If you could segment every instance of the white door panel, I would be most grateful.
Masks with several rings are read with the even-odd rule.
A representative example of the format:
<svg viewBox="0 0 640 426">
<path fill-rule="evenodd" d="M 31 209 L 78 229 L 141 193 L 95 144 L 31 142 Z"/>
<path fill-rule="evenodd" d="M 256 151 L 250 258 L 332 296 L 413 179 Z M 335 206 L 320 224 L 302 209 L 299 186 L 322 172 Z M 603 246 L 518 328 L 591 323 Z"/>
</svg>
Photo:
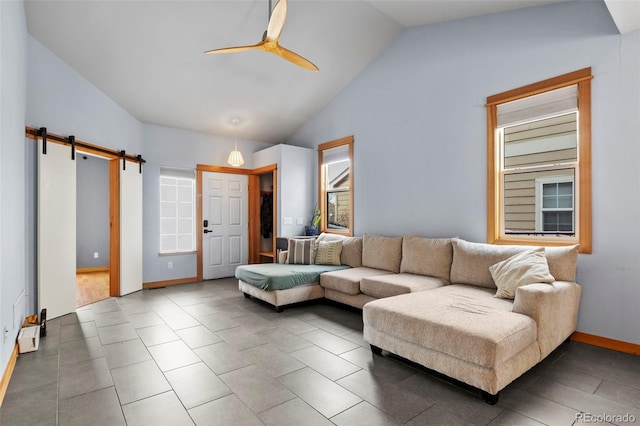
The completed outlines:
<svg viewBox="0 0 640 426">
<path fill-rule="evenodd" d="M 203 279 L 210 279 L 234 276 L 237 265 L 246 264 L 248 260 L 248 199 L 247 190 L 248 180 L 246 175 L 238 175 L 219 173 L 203 172 L 202 216 L 208 223 L 203 236 Z"/>
<path fill-rule="evenodd" d="M 142 217 L 142 175 L 137 164 L 128 162 L 125 170 L 122 169 L 122 159 L 120 163 L 120 295 L 125 295 L 142 289 Z"/>
<path fill-rule="evenodd" d="M 46 307 L 48 318 L 55 318 L 75 311 L 76 273 L 76 164 L 71 158 L 71 149 L 67 146 L 55 143 L 47 142 L 47 154 L 42 154 L 42 140 L 38 138 L 38 248 L 38 311 Z"/>
</svg>

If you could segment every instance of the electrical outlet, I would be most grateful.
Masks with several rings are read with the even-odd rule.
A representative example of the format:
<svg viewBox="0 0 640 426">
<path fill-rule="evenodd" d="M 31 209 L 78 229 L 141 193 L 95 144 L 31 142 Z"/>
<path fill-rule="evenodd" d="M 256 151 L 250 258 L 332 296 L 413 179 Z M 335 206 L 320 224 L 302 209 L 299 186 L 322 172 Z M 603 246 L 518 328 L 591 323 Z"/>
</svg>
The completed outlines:
<svg viewBox="0 0 640 426">
<path fill-rule="evenodd" d="M 94 252 L 93 256 L 95 259 L 99 258 L 99 252 Z"/>
<path fill-rule="evenodd" d="M 292 222 L 292 218 L 288 217 L 284 217 L 286 218 L 283 218 L 283 225 L 292 225 L 293 221 Z"/>
<path fill-rule="evenodd" d="M 173 269 L 173 262 L 169 261 L 167 265 L 168 267 L 168 269 Z"/>
<path fill-rule="evenodd" d="M 303 225 L 304 221 L 304 219 L 299 217 L 297 218 L 296 219 L 296 225 Z"/>
</svg>

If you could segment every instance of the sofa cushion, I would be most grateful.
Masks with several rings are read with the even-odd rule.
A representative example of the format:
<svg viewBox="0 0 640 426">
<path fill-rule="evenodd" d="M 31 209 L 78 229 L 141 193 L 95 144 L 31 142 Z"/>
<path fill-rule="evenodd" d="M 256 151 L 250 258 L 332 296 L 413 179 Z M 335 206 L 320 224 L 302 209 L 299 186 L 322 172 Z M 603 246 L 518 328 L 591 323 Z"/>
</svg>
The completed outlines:
<svg viewBox="0 0 640 426">
<path fill-rule="evenodd" d="M 453 257 L 450 278 L 450 283 L 467 284 L 488 288 L 495 289 L 497 288 L 489 271 L 489 267 L 514 255 L 530 249 L 530 247 L 516 246 L 504 246 L 470 242 L 460 239 L 452 238 L 453 252 Z"/>
<path fill-rule="evenodd" d="M 322 241 L 316 242 L 315 247 L 315 259 L 314 263 L 320 265 L 341 265 L 340 259 L 342 248 L 342 243 L 341 239 L 336 241 Z"/>
<path fill-rule="evenodd" d="M 564 281 L 575 282 L 579 245 L 570 245 L 572 246 L 552 247 L 546 247 L 545 252 L 550 272 L 557 281 Z"/>
<path fill-rule="evenodd" d="M 429 276 L 404 273 L 392 274 L 362 278 L 360 285 L 361 292 L 367 295 L 377 298 L 389 297 L 407 293 L 433 289 L 448 284 L 448 282 L 439 278 Z"/>
<path fill-rule="evenodd" d="M 514 300 L 516 289 L 521 286 L 536 283 L 551 283 L 555 281 L 554 277 L 550 274 L 544 248 L 540 247 L 534 249 L 525 251 L 515 255 L 505 260 L 492 265 L 489 269 L 498 289 L 496 292 L 495 297 Z"/>
<path fill-rule="evenodd" d="M 488 368 L 494 368 L 530 346 L 536 344 L 537 332 L 535 320 L 525 315 L 511 312 L 512 303 L 506 300 L 493 298 L 493 291 L 478 287 L 458 285 L 449 285 L 437 289 L 375 300 L 366 304 L 363 309 L 363 319 L 366 328 L 371 328 L 379 332 L 388 334 L 417 346 L 427 348 Z"/>
<path fill-rule="evenodd" d="M 449 281 L 453 252 L 452 246 L 450 238 L 440 238 L 436 239 L 405 235 L 402 244 L 402 259 L 400 269 L 401 273 L 417 274 L 439 278 L 443 280 Z"/>
<path fill-rule="evenodd" d="M 287 264 L 313 264 L 315 256 L 315 244 L 313 239 L 288 239 L 288 250 Z"/>
<path fill-rule="evenodd" d="M 372 268 L 379 269 L 399 274 L 402 255 L 402 237 L 388 237 L 373 235 L 364 235 L 363 239 L 362 262 L 362 266 Z"/>
<path fill-rule="evenodd" d="M 360 293 L 360 282 L 362 278 L 370 276 L 389 274 L 390 272 L 372 268 L 362 267 L 357 268 L 352 268 L 324 273 L 320 275 L 320 284 L 322 287 L 334 290 L 351 295 L 356 295 Z"/>
<path fill-rule="evenodd" d="M 345 265 L 353 267 L 351 268 L 362 267 L 362 255 L 363 237 L 350 237 L 342 240 L 341 265 Z"/>
</svg>

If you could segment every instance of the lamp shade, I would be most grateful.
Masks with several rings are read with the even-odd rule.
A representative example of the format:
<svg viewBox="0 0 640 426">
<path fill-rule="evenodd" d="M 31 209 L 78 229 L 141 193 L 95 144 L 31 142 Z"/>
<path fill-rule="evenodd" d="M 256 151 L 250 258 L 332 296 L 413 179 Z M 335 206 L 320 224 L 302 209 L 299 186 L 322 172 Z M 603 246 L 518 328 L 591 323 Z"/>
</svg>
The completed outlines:
<svg viewBox="0 0 640 426">
<path fill-rule="evenodd" d="M 238 167 L 244 164 L 244 160 L 242 155 L 241 152 L 236 149 L 235 148 L 230 154 L 228 158 L 228 162 L 231 166 Z"/>
</svg>

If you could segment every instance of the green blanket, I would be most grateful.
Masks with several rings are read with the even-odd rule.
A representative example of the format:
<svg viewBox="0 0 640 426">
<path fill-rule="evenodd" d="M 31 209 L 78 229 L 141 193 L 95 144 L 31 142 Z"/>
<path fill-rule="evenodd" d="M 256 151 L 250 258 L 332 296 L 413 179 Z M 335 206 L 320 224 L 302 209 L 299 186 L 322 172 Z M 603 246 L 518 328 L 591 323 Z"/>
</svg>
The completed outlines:
<svg viewBox="0 0 640 426">
<path fill-rule="evenodd" d="M 318 283 L 320 273 L 349 268 L 348 266 L 313 265 L 278 264 L 270 263 L 268 264 L 257 264 L 240 266 L 236 268 L 235 277 L 249 284 L 266 291 L 287 289 L 302 285 L 314 283 Z"/>
</svg>

